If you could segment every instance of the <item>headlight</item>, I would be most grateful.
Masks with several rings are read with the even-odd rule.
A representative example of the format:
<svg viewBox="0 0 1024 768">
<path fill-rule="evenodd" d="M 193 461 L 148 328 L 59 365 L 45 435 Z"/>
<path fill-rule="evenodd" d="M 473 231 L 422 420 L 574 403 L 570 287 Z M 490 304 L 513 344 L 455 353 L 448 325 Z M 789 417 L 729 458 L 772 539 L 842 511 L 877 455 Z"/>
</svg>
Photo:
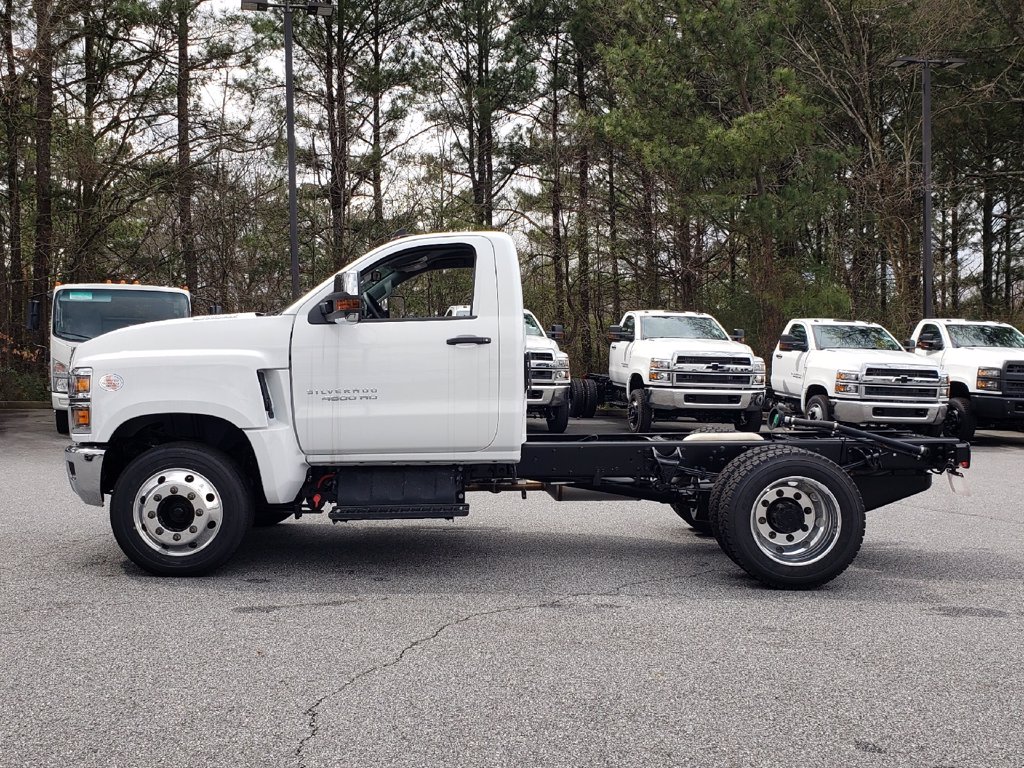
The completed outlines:
<svg viewBox="0 0 1024 768">
<path fill-rule="evenodd" d="M 1000 368 L 984 367 L 979 367 L 977 373 L 977 378 L 993 378 L 997 379 L 1001 377 L 1002 372 Z"/>
<path fill-rule="evenodd" d="M 664 359 L 651 359 L 650 364 L 650 371 L 659 370 L 668 370 L 672 368 L 672 361 Z"/>
<path fill-rule="evenodd" d="M 558 352 L 555 357 L 556 367 L 562 369 L 569 369 L 569 358 L 566 353 Z"/>
<path fill-rule="evenodd" d="M 765 362 L 762 358 L 756 357 L 753 360 L 753 369 L 754 373 L 759 373 L 764 374 L 766 371 L 766 367 Z"/>
<path fill-rule="evenodd" d="M 87 400 L 91 398 L 91 386 L 92 368 L 76 368 L 72 370 L 70 380 L 70 395 L 72 399 Z"/>
<path fill-rule="evenodd" d="M 762 371 L 762 373 L 755 373 L 751 380 L 754 385 L 765 385 L 765 375 Z"/>
<path fill-rule="evenodd" d="M 841 383 L 837 382 L 835 389 L 836 393 L 857 394 L 859 390 L 859 384 Z"/>
<path fill-rule="evenodd" d="M 978 390 L 999 391 L 1001 387 L 1000 377 L 1002 372 L 1000 368 L 986 367 L 978 367 L 976 386 Z"/>
<path fill-rule="evenodd" d="M 54 359 L 51 364 L 51 387 L 54 392 L 63 393 L 68 393 L 68 385 L 67 366 L 63 363 Z"/>
<path fill-rule="evenodd" d="M 836 381 L 859 381 L 859 372 L 851 371 L 838 371 L 836 375 Z"/>
</svg>

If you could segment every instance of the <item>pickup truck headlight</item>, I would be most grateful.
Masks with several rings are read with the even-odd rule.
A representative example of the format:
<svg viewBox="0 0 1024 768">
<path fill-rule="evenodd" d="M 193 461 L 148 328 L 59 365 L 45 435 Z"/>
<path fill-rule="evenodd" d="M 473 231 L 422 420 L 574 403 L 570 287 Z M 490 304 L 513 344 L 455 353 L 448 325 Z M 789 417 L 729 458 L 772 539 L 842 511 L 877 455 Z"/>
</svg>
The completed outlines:
<svg viewBox="0 0 1024 768">
<path fill-rule="evenodd" d="M 836 382 L 835 389 L 836 393 L 855 394 L 859 393 L 859 385 L 850 383 Z"/>
<path fill-rule="evenodd" d="M 1001 384 L 1000 380 L 1002 372 L 1000 368 L 984 367 L 979 367 L 977 373 L 977 379 L 976 386 L 978 390 L 997 391 L 1001 390 Z"/>
<path fill-rule="evenodd" d="M 554 379 L 557 381 L 568 381 L 570 378 L 570 370 L 568 354 L 560 352 L 555 355 L 556 369 L 554 372 Z"/>
<path fill-rule="evenodd" d="M 91 398 L 91 386 L 92 368 L 76 368 L 72 370 L 70 378 L 70 398 L 77 400 L 87 400 Z"/>
<path fill-rule="evenodd" d="M 939 383 L 939 398 L 948 398 L 950 395 L 950 377 L 946 374 L 940 374 Z"/>
<path fill-rule="evenodd" d="M 753 360 L 753 372 L 756 374 L 765 374 L 766 370 L 765 360 L 759 357 L 755 357 Z"/>
<path fill-rule="evenodd" d="M 859 381 L 859 372 L 851 371 L 838 371 L 836 375 L 836 382 L 840 381 L 855 382 Z"/>
<path fill-rule="evenodd" d="M 63 363 L 54 359 L 51 364 L 51 387 L 54 392 L 61 393 L 68 393 L 68 385 L 67 366 Z"/>
<path fill-rule="evenodd" d="M 671 382 L 671 375 L 672 361 L 664 359 L 651 359 L 650 363 L 649 380 L 653 382 Z"/>
</svg>

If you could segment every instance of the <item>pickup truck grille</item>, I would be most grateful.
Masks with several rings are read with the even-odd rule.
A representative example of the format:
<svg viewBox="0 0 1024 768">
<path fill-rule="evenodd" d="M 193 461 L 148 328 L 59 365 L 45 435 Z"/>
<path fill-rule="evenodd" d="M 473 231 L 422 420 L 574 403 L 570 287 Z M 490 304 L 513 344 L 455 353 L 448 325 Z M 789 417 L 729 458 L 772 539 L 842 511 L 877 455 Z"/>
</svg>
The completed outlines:
<svg viewBox="0 0 1024 768">
<path fill-rule="evenodd" d="M 1024 362 L 1013 361 L 1006 363 L 1006 373 L 1009 375 L 1015 375 L 1024 377 Z"/>
<path fill-rule="evenodd" d="M 1004 365 L 1003 388 L 1003 395 L 1010 397 L 1024 397 L 1024 361 L 1009 361 Z"/>
<path fill-rule="evenodd" d="M 884 386 L 866 385 L 864 388 L 864 397 L 869 399 L 880 398 L 918 398 L 934 400 L 937 396 L 937 390 L 933 387 L 891 386 Z"/>
<path fill-rule="evenodd" d="M 864 374 L 865 378 L 870 378 L 877 377 L 885 380 L 894 377 L 908 377 L 909 379 L 938 381 L 939 375 L 938 370 L 920 369 L 909 369 L 872 367 L 868 366 L 865 370 Z"/>
<path fill-rule="evenodd" d="M 531 381 L 551 381 L 554 375 L 554 371 L 549 369 L 531 369 L 530 375 Z"/>
<path fill-rule="evenodd" d="M 680 385 L 702 386 L 706 385 L 717 386 L 749 386 L 751 381 L 750 374 L 723 373 L 707 372 L 708 373 L 694 372 L 692 373 L 676 373 L 674 381 Z"/>
<path fill-rule="evenodd" d="M 552 352 L 542 351 L 531 351 L 528 358 L 532 361 L 554 361 L 554 356 Z"/>
<path fill-rule="evenodd" d="M 717 364 L 721 365 L 749 367 L 752 364 L 750 358 L 739 356 L 709 356 L 681 355 L 676 358 L 676 365 L 706 365 Z"/>
</svg>

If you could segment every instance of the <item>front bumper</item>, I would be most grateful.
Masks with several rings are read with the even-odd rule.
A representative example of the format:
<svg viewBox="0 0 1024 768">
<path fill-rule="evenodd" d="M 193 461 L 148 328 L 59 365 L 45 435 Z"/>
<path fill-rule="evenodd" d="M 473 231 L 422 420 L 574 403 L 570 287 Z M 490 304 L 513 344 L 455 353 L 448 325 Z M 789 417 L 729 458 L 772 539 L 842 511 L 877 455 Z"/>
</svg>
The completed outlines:
<svg viewBox="0 0 1024 768">
<path fill-rule="evenodd" d="M 879 423 L 897 423 L 934 425 L 940 423 L 944 420 L 947 408 L 947 404 L 882 401 L 871 401 L 836 399 L 833 402 L 833 414 L 836 421 L 854 424 Z"/>
<path fill-rule="evenodd" d="M 101 483 L 102 466 L 106 449 L 89 446 L 81 446 L 76 444 L 69 446 L 65 449 L 66 468 L 69 481 L 74 492 L 87 504 L 95 506 L 102 506 L 104 501 Z"/>
<path fill-rule="evenodd" d="M 527 394 L 527 404 L 528 408 L 535 408 L 562 405 L 568 403 L 568 397 L 569 385 L 567 381 L 564 385 L 531 385 Z"/>
<path fill-rule="evenodd" d="M 1018 398 L 995 395 L 986 395 L 971 393 L 971 403 L 976 417 L 982 420 L 1001 420 L 1024 421 L 1024 398 Z"/>
<path fill-rule="evenodd" d="M 759 408 L 764 404 L 765 393 L 764 389 L 750 390 L 700 389 L 688 389 L 648 386 L 649 402 L 657 409 L 688 410 L 701 411 L 718 410 L 739 411 Z"/>
<path fill-rule="evenodd" d="M 69 409 L 69 396 L 65 393 L 51 392 L 51 402 L 53 410 L 63 410 L 65 411 Z"/>
</svg>

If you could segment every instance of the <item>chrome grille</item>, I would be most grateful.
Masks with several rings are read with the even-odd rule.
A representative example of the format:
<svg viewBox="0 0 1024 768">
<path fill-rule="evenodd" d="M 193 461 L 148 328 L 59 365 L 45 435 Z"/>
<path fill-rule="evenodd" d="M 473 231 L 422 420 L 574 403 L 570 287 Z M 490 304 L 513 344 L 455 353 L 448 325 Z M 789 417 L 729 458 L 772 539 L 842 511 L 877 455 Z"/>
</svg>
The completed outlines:
<svg viewBox="0 0 1024 768">
<path fill-rule="evenodd" d="M 936 381 L 940 378 L 938 371 L 934 369 L 900 368 L 895 368 L 873 367 L 870 366 L 865 369 L 864 376 L 867 378 L 878 377 L 884 379 L 895 377 L 907 377 L 911 379 L 924 380 L 932 380 Z"/>
<path fill-rule="evenodd" d="M 919 398 L 934 399 L 938 396 L 936 388 L 905 386 L 892 386 L 866 385 L 864 388 L 864 397 L 869 398 L 889 397 L 898 398 Z"/>
<path fill-rule="evenodd" d="M 748 367 L 751 365 L 751 361 L 748 357 L 738 356 L 721 356 L 709 355 L 705 356 L 689 355 L 680 355 L 676 357 L 676 365 L 709 365 L 713 364 Z"/>
<path fill-rule="evenodd" d="M 748 386 L 752 380 L 749 374 L 722 373 L 709 372 L 705 373 L 694 372 L 692 373 L 675 373 L 675 384 L 691 385 L 734 386 Z"/>
</svg>

